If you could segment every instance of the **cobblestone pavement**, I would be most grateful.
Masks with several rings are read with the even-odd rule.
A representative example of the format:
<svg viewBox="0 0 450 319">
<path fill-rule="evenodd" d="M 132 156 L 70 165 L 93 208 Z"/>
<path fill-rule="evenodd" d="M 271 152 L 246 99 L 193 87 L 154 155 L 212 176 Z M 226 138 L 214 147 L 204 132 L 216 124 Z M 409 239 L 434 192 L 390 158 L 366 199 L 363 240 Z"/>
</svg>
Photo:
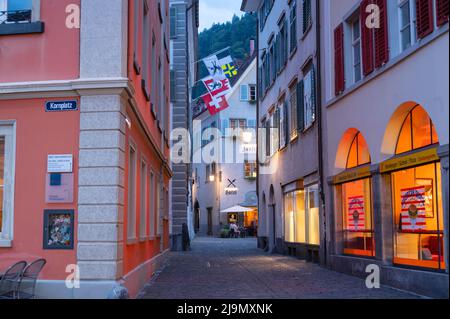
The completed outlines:
<svg viewBox="0 0 450 319">
<path fill-rule="evenodd" d="M 366 289 L 365 280 L 328 270 L 317 265 L 286 256 L 268 254 L 256 248 L 256 239 L 234 239 L 196 238 L 192 244 L 192 250 L 188 252 L 171 252 L 163 269 L 140 293 L 139 298 L 148 299 L 314 299 L 322 298 L 331 299 L 383 299 L 418 298 L 418 296 L 386 287 L 379 289 Z"/>
</svg>

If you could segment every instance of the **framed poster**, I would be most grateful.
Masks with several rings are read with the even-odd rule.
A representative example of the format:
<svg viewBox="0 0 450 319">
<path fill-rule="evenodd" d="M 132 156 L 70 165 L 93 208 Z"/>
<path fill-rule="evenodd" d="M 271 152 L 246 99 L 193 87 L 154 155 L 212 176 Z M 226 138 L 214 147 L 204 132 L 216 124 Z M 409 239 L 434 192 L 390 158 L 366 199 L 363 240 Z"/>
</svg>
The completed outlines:
<svg viewBox="0 0 450 319">
<path fill-rule="evenodd" d="M 44 210 L 43 249 L 65 250 L 70 250 L 74 248 L 74 210 Z"/>
<path fill-rule="evenodd" d="M 424 199 L 425 211 L 426 218 L 434 218 L 434 213 L 433 192 L 434 192 L 433 185 L 433 179 L 429 178 L 416 178 L 416 184 L 423 186 L 423 195 Z"/>
</svg>

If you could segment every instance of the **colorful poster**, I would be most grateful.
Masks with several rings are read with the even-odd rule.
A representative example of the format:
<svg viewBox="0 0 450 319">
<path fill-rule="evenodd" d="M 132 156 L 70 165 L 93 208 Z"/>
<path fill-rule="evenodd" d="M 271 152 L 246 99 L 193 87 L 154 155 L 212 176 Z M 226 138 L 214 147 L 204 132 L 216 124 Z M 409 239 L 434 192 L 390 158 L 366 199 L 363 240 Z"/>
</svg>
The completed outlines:
<svg viewBox="0 0 450 319">
<path fill-rule="evenodd" d="M 364 196 L 354 196 L 348 198 L 348 229 L 352 231 L 361 231 L 366 228 L 365 223 L 364 199 Z"/>
<path fill-rule="evenodd" d="M 425 194 L 426 190 L 425 186 L 401 189 L 401 229 L 407 231 L 418 231 L 426 229 L 426 215 Z"/>
</svg>

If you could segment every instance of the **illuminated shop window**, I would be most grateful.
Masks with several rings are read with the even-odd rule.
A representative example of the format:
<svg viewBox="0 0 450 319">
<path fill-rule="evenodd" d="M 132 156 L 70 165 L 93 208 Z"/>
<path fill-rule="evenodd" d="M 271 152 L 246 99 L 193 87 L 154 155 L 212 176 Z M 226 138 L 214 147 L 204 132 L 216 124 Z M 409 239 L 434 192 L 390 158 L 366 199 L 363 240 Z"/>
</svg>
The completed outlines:
<svg viewBox="0 0 450 319">
<path fill-rule="evenodd" d="M 396 154 L 399 154 L 422 148 L 439 142 L 435 128 L 431 120 L 425 110 L 420 106 L 416 106 L 407 116 L 403 124 L 398 138 L 396 150 Z"/>
<path fill-rule="evenodd" d="M 368 147 L 366 142 L 364 138 L 359 131 L 355 136 L 353 140 L 348 154 L 346 168 L 348 169 L 356 167 L 370 163 L 371 159 Z"/>
<path fill-rule="evenodd" d="M 443 217 L 441 183 L 441 168 L 440 163 L 432 163 L 392 173 L 392 184 L 394 224 L 395 237 L 394 246 L 395 255 L 394 262 L 398 264 L 437 269 L 445 269 L 443 237 Z M 439 142 L 434 125 L 424 109 L 420 106 L 416 106 L 408 115 L 405 120 L 398 138 L 396 153 L 399 154 L 422 148 Z"/>
<path fill-rule="evenodd" d="M 375 254 L 374 250 L 373 225 L 373 218 L 371 198 L 371 179 L 367 178 L 342 184 L 342 207 L 344 231 L 344 253 L 348 254 L 373 257 Z"/>
<path fill-rule="evenodd" d="M 441 168 L 439 162 L 430 164 L 396 172 L 392 174 L 392 186 L 394 215 L 395 247 L 395 256 L 394 263 L 399 264 L 438 269 L 445 269 L 443 252 L 444 248 L 443 243 L 443 216 L 441 186 Z"/>
<path fill-rule="evenodd" d="M 284 196 L 284 202 L 285 236 L 285 241 L 292 243 L 301 243 L 315 245 L 320 245 L 319 208 L 319 195 L 318 186 L 314 185 L 298 191 L 286 193 Z"/>
</svg>

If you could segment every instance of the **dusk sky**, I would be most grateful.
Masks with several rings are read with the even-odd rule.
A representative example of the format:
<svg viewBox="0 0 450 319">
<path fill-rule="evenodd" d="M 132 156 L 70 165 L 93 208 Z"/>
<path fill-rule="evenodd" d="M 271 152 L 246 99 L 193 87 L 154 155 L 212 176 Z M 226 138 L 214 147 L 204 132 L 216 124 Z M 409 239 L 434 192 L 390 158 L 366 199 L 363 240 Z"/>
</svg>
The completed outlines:
<svg viewBox="0 0 450 319">
<path fill-rule="evenodd" d="M 240 11 L 242 0 L 228 0 L 224 1 L 212 0 L 200 0 L 200 23 L 199 32 L 203 31 L 205 28 L 209 28 L 215 23 L 222 23 L 231 20 L 234 14 L 240 16 L 244 13 Z"/>
</svg>

